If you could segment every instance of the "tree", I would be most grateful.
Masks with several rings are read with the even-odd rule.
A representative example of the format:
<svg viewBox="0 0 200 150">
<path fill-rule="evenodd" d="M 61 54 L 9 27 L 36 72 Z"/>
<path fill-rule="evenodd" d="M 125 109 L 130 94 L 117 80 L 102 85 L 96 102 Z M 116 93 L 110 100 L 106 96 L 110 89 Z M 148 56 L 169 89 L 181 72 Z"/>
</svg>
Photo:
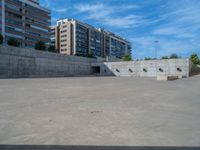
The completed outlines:
<svg viewBox="0 0 200 150">
<path fill-rule="evenodd" d="M 192 54 L 190 58 L 190 60 L 194 63 L 192 64 L 198 65 L 196 64 L 200 64 L 200 62 L 199 58 L 197 54 Z"/>
<path fill-rule="evenodd" d="M 170 55 L 170 59 L 178 59 L 178 55 L 174 53 Z"/>
<path fill-rule="evenodd" d="M 0 45 L 3 44 L 3 37 L 1 33 L 0 36 Z"/>
<path fill-rule="evenodd" d="M 164 56 L 160 59 L 169 59 L 169 57 L 168 56 Z"/>
<path fill-rule="evenodd" d="M 10 38 L 7 42 L 7 44 L 12 46 L 19 47 L 20 46 L 20 42 L 16 39 L 14 38 Z"/>
<path fill-rule="evenodd" d="M 95 58 L 93 54 L 92 55 L 91 53 L 86 56 L 89 58 Z"/>
<path fill-rule="evenodd" d="M 57 52 L 54 45 L 50 45 L 48 48 L 49 53 L 50 52 L 52 52 L 56 53 Z"/>
<path fill-rule="evenodd" d="M 79 54 L 76 53 L 75 56 L 83 57 L 83 55 Z"/>
<path fill-rule="evenodd" d="M 144 61 L 145 60 L 151 60 L 153 59 L 149 57 L 145 57 Z"/>
<path fill-rule="evenodd" d="M 127 54 L 126 53 L 123 57 L 123 61 L 132 61 L 132 59 L 131 55 Z"/>
<path fill-rule="evenodd" d="M 42 41 L 38 41 L 35 45 L 35 49 L 37 50 L 41 50 L 45 51 L 46 49 L 46 44 Z"/>
</svg>

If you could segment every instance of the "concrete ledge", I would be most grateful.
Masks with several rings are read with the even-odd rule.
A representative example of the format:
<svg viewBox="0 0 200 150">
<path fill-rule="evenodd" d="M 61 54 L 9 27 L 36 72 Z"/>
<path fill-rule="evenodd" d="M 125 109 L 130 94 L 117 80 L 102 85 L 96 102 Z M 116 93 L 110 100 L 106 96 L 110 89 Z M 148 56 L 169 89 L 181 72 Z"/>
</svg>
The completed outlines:
<svg viewBox="0 0 200 150">
<path fill-rule="evenodd" d="M 157 76 L 157 80 L 160 81 L 171 81 L 179 79 L 179 77 L 177 76 Z"/>
<path fill-rule="evenodd" d="M 168 77 L 166 76 L 157 76 L 157 80 L 160 81 L 167 81 Z"/>
<path fill-rule="evenodd" d="M 179 78 L 179 76 L 168 76 L 167 80 L 168 78 L 168 81 L 178 80 Z"/>
</svg>

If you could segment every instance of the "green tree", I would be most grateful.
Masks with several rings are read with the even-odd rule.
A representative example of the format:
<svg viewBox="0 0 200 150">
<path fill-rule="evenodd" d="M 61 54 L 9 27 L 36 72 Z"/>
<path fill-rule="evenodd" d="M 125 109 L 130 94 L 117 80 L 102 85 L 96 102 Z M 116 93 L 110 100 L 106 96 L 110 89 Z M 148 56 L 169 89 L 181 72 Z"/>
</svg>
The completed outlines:
<svg viewBox="0 0 200 150">
<path fill-rule="evenodd" d="M 170 59 L 178 59 L 178 55 L 174 53 L 170 55 Z"/>
<path fill-rule="evenodd" d="M 151 60 L 153 59 L 149 57 L 145 57 L 144 61 L 145 60 Z"/>
<path fill-rule="evenodd" d="M 3 44 L 3 37 L 1 33 L 0 36 L 0 45 Z"/>
<path fill-rule="evenodd" d="M 46 49 L 46 45 L 43 41 L 39 41 L 35 44 L 35 48 L 36 50 L 40 50 L 45 51 Z"/>
<path fill-rule="evenodd" d="M 21 43 L 16 39 L 14 38 L 10 38 L 7 42 L 7 44 L 12 46 L 19 47 Z"/>
<path fill-rule="evenodd" d="M 75 56 L 83 57 L 83 55 L 79 54 L 75 54 Z"/>
<path fill-rule="evenodd" d="M 200 64 L 200 62 L 199 58 L 197 54 L 193 54 L 190 56 L 190 60 L 194 63 L 192 64 L 198 65 L 196 64 Z"/>
<path fill-rule="evenodd" d="M 123 57 L 123 61 L 132 61 L 132 59 L 131 55 L 127 54 L 126 53 Z"/>
<path fill-rule="evenodd" d="M 54 45 L 50 45 L 48 48 L 49 53 L 50 52 L 52 52 L 56 53 L 57 52 Z"/>
<path fill-rule="evenodd" d="M 90 58 L 95 58 L 93 54 L 88 54 L 87 57 Z"/>
<path fill-rule="evenodd" d="M 168 56 L 164 56 L 160 59 L 169 59 L 169 57 Z"/>
</svg>

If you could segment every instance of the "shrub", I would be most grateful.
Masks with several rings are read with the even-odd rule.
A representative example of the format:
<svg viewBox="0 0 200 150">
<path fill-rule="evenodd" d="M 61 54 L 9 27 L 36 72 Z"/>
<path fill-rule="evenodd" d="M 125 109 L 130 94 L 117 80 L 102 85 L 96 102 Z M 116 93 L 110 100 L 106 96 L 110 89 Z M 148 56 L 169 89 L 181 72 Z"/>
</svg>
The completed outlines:
<svg viewBox="0 0 200 150">
<path fill-rule="evenodd" d="M 93 54 L 88 54 L 87 57 L 90 58 L 95 58 Z"/>
<path fill-rule="evenodd" d="M 79 54 L 75 54 L 75 56 L 83 57 L 83 55 Z"/>
<path fill-rule="evenodd" d="M 145 57 L 144 61 L 145 60 L 153 60 L 153 59 L 149 57 Z"/>
<path fill-rule="evenodd" d="M 123 61 L 132 61 L 132 59 L 131 55 L 127 54 L 126 53 L 123 57 Z"/>
<path fill-rule="evenodd" d="M 0 45 L 3 44 L 3 37 L 1 33 L 0 36 Z"/>
<path fill-rule="evenodd" d="M 160 59 L 169 59 L 169 57 L 168 56 L 164 56 Z"/>
<path fill-rule="evenodd" d="M 10 38 L 7 42 L 7 44 L 12 46 L 19 47 L 20 46 L 20 42 L 16 39 L 14 38 Z"/>
<path fill-rule="evenodd" d="M 200 62 L 199 58 L 197 54 L 192 54 L 190 58 L 190 59 L 193 63 L 193 64 L 197 65 L 200 64 Z"/>
<path fill-rule="evenodd" d="M 170 55 L 170 59 L 178 59 L 178 55 L 174 53 Z"/>
<path fill-rule="evenodd" d="M 52 52 L 56 53 L 57 52 L 54 45 L 50 45 L 48 48 L 49 53 L 50 52 Z"/>
<path fill-rule="evenodd" d="M 41 50 L 45 51 L 46 49 L 46 44 L 42 41 L 38 41 L 35 45 L 35 49 L 37 50 Z"/>
</svg>

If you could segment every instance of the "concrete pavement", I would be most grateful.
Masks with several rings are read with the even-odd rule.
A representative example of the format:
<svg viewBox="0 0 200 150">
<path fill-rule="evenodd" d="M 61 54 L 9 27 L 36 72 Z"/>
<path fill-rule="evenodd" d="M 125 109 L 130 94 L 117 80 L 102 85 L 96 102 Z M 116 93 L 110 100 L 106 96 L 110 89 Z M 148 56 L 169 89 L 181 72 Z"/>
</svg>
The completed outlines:
<svg viewBox="0 0 200 150">
<path fill-rule="evenodd" d="M 169 82 L 159 82 L 152 78 L 108 77 L 76 77 L 74 78 L 58 78 L 36 79 L 4 79 L 0 80 L 0 144 L 5 144 L 10 145 L 15 144 L 30 145 L 91 145 L 108 146 L 112 145 L 117 146 L 200 146 L 200 77 L 195 77 Z"/>
</svg>

